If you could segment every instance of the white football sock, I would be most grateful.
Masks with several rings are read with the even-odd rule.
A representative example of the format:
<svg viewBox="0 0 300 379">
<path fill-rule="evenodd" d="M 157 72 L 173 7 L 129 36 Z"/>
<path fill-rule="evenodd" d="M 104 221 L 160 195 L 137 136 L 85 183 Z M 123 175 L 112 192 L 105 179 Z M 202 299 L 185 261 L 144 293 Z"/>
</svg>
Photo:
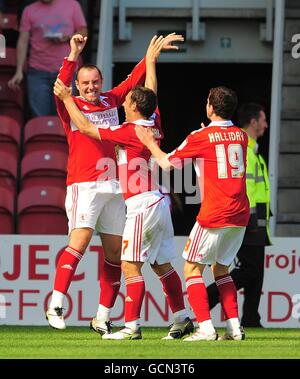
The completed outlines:
<svg viewBox="0 0 300 379">
<path fill-rule="evenodd" d="M 53 289 L 51 300 L 49 307 L 53 309 L 57 307 L 62 308 L 63 306 L 64 294 L 58 291 L 54 290 Z"/>
<path fill-rule="evenodd" d="M 110 314 L 111 308 L 108 308 L 101 304 L 99 304 L 97 313 L 96 317 L 98 321 L 106 322 L 110 320 Z"/>
</svg>

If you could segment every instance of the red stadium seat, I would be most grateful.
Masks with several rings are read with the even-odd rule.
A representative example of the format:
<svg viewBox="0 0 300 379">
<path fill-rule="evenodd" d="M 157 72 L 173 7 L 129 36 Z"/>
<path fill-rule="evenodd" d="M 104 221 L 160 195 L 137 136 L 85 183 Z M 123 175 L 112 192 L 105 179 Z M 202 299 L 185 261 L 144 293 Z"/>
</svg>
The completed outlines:
<svg viewBox="0 0 300 379">
<path fill-rule="evenodd" d="M 26 153 L 38 150 L 45 150 L 50 148 L 53 150 L 57 150 L 63 152 L 68 153 L 68 147 L 66 138 L 63 127 L 60 120 L 58 116 L 40 116 L 29 120 L 25 126 L 24 139 L 24 147 Z"/>
<path fill-rule="evenodd" d="M 23 90 L 15 91 L 9 88 L 7 84 L 8 78 L 6 77 L 1 76 L 0 79 L 0 102 L 4 105 L 10 104 L 14 104 L 20 108 L 23 108 L 24 102 L 23 94 Z"/>
<path fill-rule="evenodd" d="M 6 188 L 0 186 L 0 234 L 13 234 L 14 232 L 14 192 L 13 192 Z"/>
<path fill-rule="evenodd" d="M 2 102 L 0 100 L 0 114 L 3 116 L 11 117 L 12 118 L 18 122 L 18 124 L 22 126 L 23 124 L 23 120 L 24 118 L 22 109 L 21 109 L 16 105 L 15 104 Z"/>
<path fill-rule="evenodd" d="M 67 234 L 67 219 L 64 206 L 65 196 L 65 190 L 54 186 L 37 186 L 25 189 L 20 192 L 18 199 L 18 232 L 21 234 Z"/>
<path fill-rule="evenodd" d="M 18 157 L 19 152 L 20 138 L 20 125 L 13 119 L 9 117 L 5 116 L 0 116 L 0 149 L 1 151 L 5 151 L 14 155 Z"/>
<path fill-rule="evenodd" d="M 9 29 L 18 30 L 18 25 L 17 14 L 9 13 L 7 13 L 3 15 L 3 22 L 2 29 Z"/>
<path fill-rule="evenodd" d="M 0 70 L 1 70 L 0 74 L 2 78 L 2 73 L 6 73 L 9 72 L 11 78 L 13 74 L 14 74 L 16 65 L 16 50 L 15 48 L 7 47 L 5 51 L 6 57 L 0 59 Z"/>
<path fill-rule="evenodd" d="M 7 188 L 13 190 L 14 192 L 16 188 L 17 166 L 17 162 L 18 164 L 17 158 L 14 154 L 8 153 L 10 152 L 0 150 L 0 185 Z"/>
<path fill-rule="evenodd" d="M 55 150 L 48 149 L 44 150 L 34 151 L 29 153 L 25 155 L 21 163 L 21 175 L 22 189 L 42 184 L 45 185 L 51 185 L 58 186 L 64 189 L 66 185 L 66 173 L 67 161 L 68 157 L 67 153 L 63 153 Z"/>
</svg>

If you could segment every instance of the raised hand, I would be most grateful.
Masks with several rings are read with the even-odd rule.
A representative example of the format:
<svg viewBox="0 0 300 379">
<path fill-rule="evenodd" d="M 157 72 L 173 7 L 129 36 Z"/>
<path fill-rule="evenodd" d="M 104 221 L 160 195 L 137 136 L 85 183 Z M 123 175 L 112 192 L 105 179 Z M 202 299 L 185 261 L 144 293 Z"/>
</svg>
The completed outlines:
<svg viewBox="0 0 300 379">
<path fill-rule="evenodd" d="M 179 47 L 175 45 L 172 45 L 172 43 L 177 42 L 184 42 L 184 37 L 181 35 L 179 35 L 174 32 L 169 34 L 165 37 L 164 38 L 164 42 L 162 48 L 164 50 L 179 50 Z"/>
<path fill-rule="evenodd" d="M 151 40 L 148 47 L 146 54 L 146 62 L 148 62 L 155 63 L 162 49 L 164 43 L 164 39 L 163 36 L 161 36 L 157 37 L 156 34 Z"/>
<path fill-rule="evenodd" d="M 83 50 L 87 41 L 87 37 L 85 37 L 80 34 L 74 34 L 70 40 L 71 54 L 73 54 L 78 57 Z"/>
</svg>

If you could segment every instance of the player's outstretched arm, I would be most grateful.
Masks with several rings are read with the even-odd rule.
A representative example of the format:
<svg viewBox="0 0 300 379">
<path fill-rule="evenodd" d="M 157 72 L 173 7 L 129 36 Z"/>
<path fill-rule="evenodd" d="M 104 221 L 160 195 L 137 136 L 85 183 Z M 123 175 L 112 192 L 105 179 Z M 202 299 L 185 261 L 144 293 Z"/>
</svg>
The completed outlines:
<svg viewBox="0 0 300 379">
<path fill-rule="evenodd" d="M 70 61 L 76 61 L 83 50 L 85 46 L 87 41 L 87 37 L 80 34 L 75 34 L 70 40 L 70 53 L 68 59 Z"/>
<path fill-rule="evenodd" d="M 154 36 L 151 40 L 148 47 L 146 54 L 146 72 L 145 87 L 152 89 L 157 94 L 157 81 L 156 70 L 155 65 L 160 54 L 162 50 L 178 50 L 178 46 L 172 45 L 173 42 L 180 42 L 184 41 L 183 35 L 178 35 L 175 33 L 171 33 L 165 37 L 161 36 Z"/>
<path fill-rule="evenodd" d="M 146 128 L 140 125 L 136 125 L 135 130 L 137 136 L 142 143 L 149 149 L 151 153 L 155 158 L 160 167 L 165 170 L 170 170 L 168 169 L 174 168 L 173 167 L 170 163 L 167 158 L 167 154 L 160 149 L 156 142 L 153 134 L 150 128 Z"/>
<path fill-rule="evenodd" d="M 158 36 L 154 36 L 151 40 L 147 50 L 146 57 L 146 72 L 145 87 L 146 87 L 152 90 L 157 94 L 157 84 L 156 67 L 155 67 L 157 59 L 163 46 L 164 40 L 162 36 L 156 37 Z"/>
<path fill-rule="evenodd" d="M 68 112 L 71 119 L 78 129 L 82 133 L 88 136 L 96 139 L 100 139 L 100 135 L 99 135 L 97 127 L 86 118 L 80 111 L 74 101 L 71 94 L 71 87 L 65 86 L 61 80 L 57 79 L 54 85 L 54 94 L 64 103 L 65 107 Z"/>
</svg>

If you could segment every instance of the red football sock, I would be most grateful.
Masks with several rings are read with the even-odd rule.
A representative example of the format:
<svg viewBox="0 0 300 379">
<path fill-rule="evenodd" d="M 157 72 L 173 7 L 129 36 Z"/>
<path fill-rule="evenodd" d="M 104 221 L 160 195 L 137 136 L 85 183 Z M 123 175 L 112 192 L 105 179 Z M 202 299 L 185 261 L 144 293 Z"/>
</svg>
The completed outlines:
<svg viewBox="0 0 300 379">
<path fill-rule="evenodd" d="M 119 292 L 121 276 L 121 264 L 111 263 L 105 259 L 101 267 L 100 276 L 100 293 L 99 304 L 111 309 L 114 305 L 117 296 Z"/>
<path fill-rule="evenodd" d="M 163 287 L 163 290 L 166 296 L 167 300 L 168 303 L 173 314 L 185 308 L 182 289 L 182 285 L 181 281 L 177 272 L 173 268 L 159 278 L 162 283 Z"/>
<path fill-rule="evenodd" d="M 198 323 L 211 319 L 209 310 L 209 306 L 208 297 L 206 289 L 202 276 L 198 275 L 199 276 L 194 276 L 186 278 L 186 286 L 188 295 L 188 299 L 191 307 L 197 319 Z"/>
<path fill-rule="evenodd" d="M 220 300 L 223 310 L 226 319 L 234 318 L 238 318 L 237 290 L 234 283 L 230 275 L 226 274 L 226 275 L 219 276 L 215 278 L 216 284 L 218 288 L 220 295 Z"/>
<path fill-rule="evenodd" d="M 141 308 L 145 293 L 145 285 L 144 280 L 142 276 L 135 276 L 126 279 L 125 284 L 126 282 L 126 287 L 125 310 L 125 322 L 129 322 L 131 321 L 138 320 L 140 317 Z"/>
<path fill-rule="evenodd" d="M 76 270 L 78 264 L 82 257 L 83 256 L 81 252 L 69 246 L 68 246 L 61 255 L 57 264 L 56 273 L 54 284 L 54 290 L 58 291 L 64 294 L 66 294 Z"/>
</svg>

